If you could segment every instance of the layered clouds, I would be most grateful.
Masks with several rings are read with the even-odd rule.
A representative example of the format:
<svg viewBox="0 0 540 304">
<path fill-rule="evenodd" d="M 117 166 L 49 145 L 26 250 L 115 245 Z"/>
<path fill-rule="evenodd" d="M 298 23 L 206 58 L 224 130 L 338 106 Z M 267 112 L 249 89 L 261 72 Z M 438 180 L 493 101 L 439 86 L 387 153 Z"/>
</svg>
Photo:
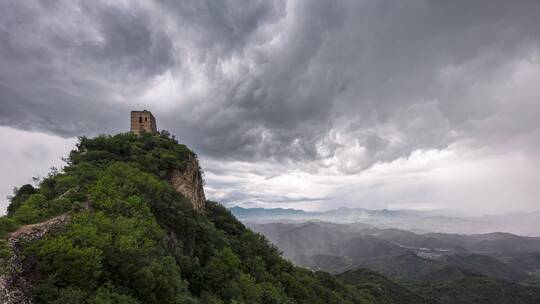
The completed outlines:
<svg viewBox="0 0 540 304">
<path fill-rule="evenodd" d="M 68 1 L 38 2 L 4 1 L 0 6 L 0 124 L 13 130 L 39 131 L 66 138 L 127 130 L 129 109 L 149 108 L 158 119 L 158 129 L 168 129 L 200 154 L 206 174 L 209 196 L 231 205 L 294 206 L 325 209 L 344 205 L 375 208 L 466 208 L 502 210 L 537 209 L 538 189 L 528 186 L 538 180 L 538 154 L 540 146 L 540 18 L 540 4 L 536 1 L 405 1 Z"/>
</svg>

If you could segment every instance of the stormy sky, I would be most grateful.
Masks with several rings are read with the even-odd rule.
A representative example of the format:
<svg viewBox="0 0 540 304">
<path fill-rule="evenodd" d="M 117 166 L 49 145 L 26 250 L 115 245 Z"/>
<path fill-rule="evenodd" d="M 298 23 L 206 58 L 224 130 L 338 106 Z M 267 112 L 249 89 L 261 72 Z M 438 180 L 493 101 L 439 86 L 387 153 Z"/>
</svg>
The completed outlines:
<svg viewBox="0 0 540 304">
<path fill-rule="evenodd" d="M 406 209 L 461 209 L 484 213 L 540 210 L 540 1 L 436 1 L 344 0 L 246 1 L 240 0 L 126 1 L 29 1 L 7 0 L 0 2 L 0 192 L 3 211 L 13 187 L 31 181 L 31 177 L 46 174 L 50 166 L 62 166 L 61 157 L 66 155 L 76 142 L 76 136 L 128 131 L 130 110 L 149 109 L 156 116 L 159 129 L 167 129 L 199 154 L 205 174 L 207 196 L 229 206 L 298 208 L 320 210 L 347 207 Z"/>
</svg>

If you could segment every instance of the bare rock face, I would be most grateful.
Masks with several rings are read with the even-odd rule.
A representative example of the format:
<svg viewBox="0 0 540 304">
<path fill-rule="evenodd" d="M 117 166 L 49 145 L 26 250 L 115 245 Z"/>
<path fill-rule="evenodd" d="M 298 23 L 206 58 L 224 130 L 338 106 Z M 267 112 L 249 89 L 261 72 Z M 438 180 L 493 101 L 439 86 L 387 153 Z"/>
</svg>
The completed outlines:
<svg viewBox="0 0 540 304">
<path fill-rule="evenodd" d="M 204 210 L 206 201 L 204 191 L 202 174 L 197 159 L 191 156 L 183 168 L 170 170 L 169 175 L 169 180 L 177 192 L 178 192 L 190 200 L 196 210 Z"/>
<path fill-rule="evenodd" d="M 70 215 L 66 213 L 41 223 L 30 225 L 26 225 L 11 233 L 8 241 L 13 254 L 10 258 L 2 262 L 2 273 L 0 276 L 0 303 L 7 304 L 29 304 L 33 303 L 32 287 L 34 282 L 36 269 L 34 264 L 30 261 L 23 261 L 21 258 L 21 244 L 28 241 L 35 241 L 43 238 L 45 234 L 55 227 L 65 223 L 70 219 Z"/>
</svg>

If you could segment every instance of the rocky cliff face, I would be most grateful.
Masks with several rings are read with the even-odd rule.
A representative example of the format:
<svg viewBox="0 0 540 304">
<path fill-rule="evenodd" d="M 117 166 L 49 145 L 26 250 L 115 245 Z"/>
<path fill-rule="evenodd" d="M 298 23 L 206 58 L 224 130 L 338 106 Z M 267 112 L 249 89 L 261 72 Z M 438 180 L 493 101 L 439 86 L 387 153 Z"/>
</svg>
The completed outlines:
<svg viewBox="0 0 540 304">
<path fill-rule="evenodd" d="M 51 229 L 67 222 L 70 218 L 68 213 L 52 218 L 44 222 L 36 224 L 24 226 L 12 233 L 8 239 L 10 248 L 14 254 L 7 260 L 2 262 L 2 273 L 0 276 L 0 303 L 5 304 L 29 304 L 33 303 L 32 286 L 37 275 L 36 274 L 35 264 L 27 260 L 23 262 L 20 250 L 23 243 L 29 241 L 35 241 L 44 237 Z"/>
<path fill-rule="evenodd" d="M 183 168 L 173 169 L 169 170 L 169 181 L 177 191 L 191 201 L 195 209 L 200 210 L 204 210 L 206 200 L 204 192 L 202 174 L 197 159 L 194 157 L 190 157 Z"/>
</svg>

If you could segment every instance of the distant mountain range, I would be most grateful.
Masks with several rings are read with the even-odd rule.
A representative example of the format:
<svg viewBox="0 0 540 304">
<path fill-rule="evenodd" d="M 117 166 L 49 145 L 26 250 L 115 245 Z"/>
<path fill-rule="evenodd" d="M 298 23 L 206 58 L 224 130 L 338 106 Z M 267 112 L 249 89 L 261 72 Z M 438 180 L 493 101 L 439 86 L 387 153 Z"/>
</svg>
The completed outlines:
<svg viewBox="0 0 540 304">
<path fill-rule="evenodd" d="M 333 219 L 340 222 L 355 222 L 370 218 L 382 218 L 399 216 L 400 217 L 413 217 L 432 214 L 437 214 L 430 211 L 402 210 L 389 210 L 385 209 L 379 210 L 374 210 L 359 208 L 350 208 L 342 207 L 334 210 L 315 212 L 317 211 L 306 211 L 298 209 L 270 208 L 251 208 L 233 207 L 229 209 L 238 219 L 265 220 L 288 219 L 292 220 L 311 219 L 319 218 L 321 219 Z"/>
<path fill-rule="evenodd" d="M 411 210 L 374 210 L 358 208 L 341 208 L 333 210 L 317 212 L 292 209 L 274 208 L 270 209 L 233 207 L 229 209 L 237 218 L 246 223 L 293 222 L 318 221 L 340 223 L 362 223 L 381 228 L 398 228 L 418 233 L 438 232 L 443 233 L 478 234 L 500 231 L 529 236 L 540 236 L 540 212 L 530 213 L 517 213 L 498 215 L 470 216 L 465 214 L 446 210 L 425 211 Z"/>
<path fill-rule="evenodd" d="M 292 209 L 271 209 L 234 207 L 229 210 L 252 230 L 265 236 L 281 251 L 283 256 L 297 265 L 316 271 L 327 271 L 351 285 L 375 295 L 374 302 L 379 303 L 536 303 L 540 300 L 540 237 L 532 237 L 540 233 L 538 221 L 540 214 L 513 214 L 472 217 L 444 211 L 376 210 L 342 208 L 330 211 L 314 212 Z M 516 234 L 520 231 L 532 236 L 523 236 Z"/>
<path fill-rule="evenodd" d="M 421 282 L 477 275 L 514 282 L 522 281 L 540 273 L 540 238 L 520 236 L 506 233 L 496 233 L 468 235 L 435 233 L 419 234 L 397 228 L 383 229 L 374 227 L 363 223 L 345 224 L 318 222 L 305 222 L 303 223 L 248 223 L 251 229 L 264 235 L 280 249 L 285 257 L 299 265 L 313 269 L 339 273 L 360 268 L 367 268 L 384 274 L 396 279 Z"/>
</svg>

